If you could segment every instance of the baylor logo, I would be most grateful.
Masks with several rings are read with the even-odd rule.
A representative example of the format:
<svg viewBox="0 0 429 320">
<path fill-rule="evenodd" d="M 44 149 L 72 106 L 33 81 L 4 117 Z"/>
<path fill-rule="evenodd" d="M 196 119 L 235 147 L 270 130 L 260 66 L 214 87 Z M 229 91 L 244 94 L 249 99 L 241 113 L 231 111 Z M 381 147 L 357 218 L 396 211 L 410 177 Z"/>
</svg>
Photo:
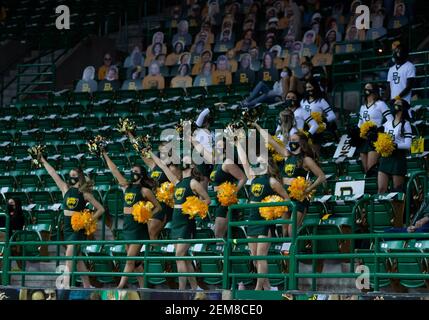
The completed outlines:
<svg viewBox="0 0 429 320">
<path fill-rule="evenodd" d="M 244 73 L 240 73 L 240 83 L 248 83 L 249 81 L 249 80 L 246 74 Z"/>
<path fill-rule="evenodd" d="M 105 83 L 104 86 L 104 90 L 102 91 L 112 91 L 113 89 L 111 83 Z"/>
<path fill-rule="evenodd" d="M 394 84 L 399 84 L 400 82 L 400 77 L 398 72 L 393 72 L 393 77 L 392 77 Z"/>
<path fill-rule="evenodd" d="M 369 121 L 370 121 L 370 117 L 368 112 L 369 111 L 365 110 L 362 117 L 364 119 L 362 120 Z"/>
<path fill-rule="evenodd" d="M 136 194 L 134 193 L 126 193 L 124 197 L 125 202 L 129 205 L 131 205 L 134 201 Z"/>
<path fill-rule="evenodd" d="M 287 173 L 287 176 L 291 177 L 293 174 L 295 170 L 295 167 L 297 167 L 293 164 L 287 164 L 286 166 L 285 164 L 284 171 L 286 175 Z"/>
<path fill-rule="evenodd" d="M 305 105 L 304 107 L 305 111 L 310 112 L 311 112 L 311 108 L 310 105 Z"/>
<path fill-rule="evenodd" d="M 271 81 L 272 79 L 270 73 L 266 71 L 264 71 L 263 74 L 263 81 Z"/>
<path fill-rule="evenodd" d="M 153 171 L 151 174 L 151 178 L 155 180 L 158 180 L 160 178 L 161 174 L 161 172 L 159 171 Z"/>
<path fill-rule="evenodd" d="M 77 207 L 79 201 L 78 198 L 68 197 L 70 198 L 67 198 L 66 204 L 68 209 L 73 209 Z"/>
<path fill-rule="evenodd" d="M 136 83 L 134 82 L 129 82 L 128 89 L 129 90 L 137 90 Z"/>
<path fill-rule="evenodd" d="M 211 181 L 215 181 L 215 179 L 216 171 L 212 171 L 210 175 L 210 179 Z"/>
<path fill-rule="evenodd" d="M 90 92 L 90 88 L 88 84 L 86 83 L 85 82 L 82 86 L 82 92 Z"/>
<path fill-rule="evenodd" d="M 264 185 L 260 184 L 253 184 L 251 188 L 251 191 L 254 196 L 257 197 L 261 196 L 264 189 Z"/>
<path fill-rule="evenodd" d="M 185 193 L 185 188 L 177 188 L 175 191 L 175 197 L 177 200 L 181 200 L 183 197 Z"/>
</svg>

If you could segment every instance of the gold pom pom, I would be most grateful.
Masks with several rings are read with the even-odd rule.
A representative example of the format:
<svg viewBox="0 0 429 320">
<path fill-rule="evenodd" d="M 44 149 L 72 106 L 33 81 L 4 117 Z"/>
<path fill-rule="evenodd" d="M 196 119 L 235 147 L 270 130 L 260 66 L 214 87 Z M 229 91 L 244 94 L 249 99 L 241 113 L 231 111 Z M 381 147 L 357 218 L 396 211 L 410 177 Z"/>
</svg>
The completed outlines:
<svg viewBox="0 0 429 320">
<path fill-rule="evenodd" d="M 395 149 L 394 143 L 392 138 L 389 134 L 385 133 L 380 133 L 379 132 L 377 141 L 374 144 L 377 153 L 378 153 L 383 157 L 388 157 L 392 154 Z"/>
<path fill-rule="evenodd" d="M 88 236 L 96 232 L 97 226 L 97 222 L 93 217 L 93 212 L 87 209 L 85 209 L 81 212 L 76 212 L 72 215 L 71 219 L 71 223 L 73 231 L 77 232 L 83 229 L 85 229 L 85 234 Z"/>
<path fill-rule="evenodd" d="M 40 160 L 41 158 L 44 154 L 46 150 L 46 146 L 41 145 L 37 145 L 32 147 L 27 150 L 32 159 L 31 162 L 32 166 L 37 169 L 42 168 L 43 166 L 42 162 Z"/>
<path fill-rule="evenodd" d="M 107 142 L 106 138 L 103 137 L 99 135 L 98 135 L 93 139 L 88 141 L 87 145 L 90 153 L 97 156 L 101 156 L 101 153 L 105 151 L 106 150 Z"/>
<path fill-rule="evenodd" d="M 310 182 L 306 181 L 307 180 L 303 177 L 296 177 L 292 182 L 288 189 L 289 195 L 291 198 L 301 202 L 305 200 L 305 199 L 309 199 L 311 198 L 311 194 L 306 194 L 306 189 L 310 186 Z"/>
<path fill-rule="evenodd" d="M 197 197 L 195 196 L 190 196 L 192 197 L 187 197 L 185 202 L 184 202 L 182 206 L 182 210 L 183 214 L 189 215 L 189 219 L 193 219 L 197 216 L 198 216 L 202 219 L 206 218 L 206 217 L 208 213 L 208 205 Z"/>
<path fill-rule="evenodd" d="M 227 206 L 238 203 L 237 193 L 238 191 L 237 189 L 237 185 L 230 182 L 225 182 L 218 186 L 217 194 L 217 198 L 221 205 L 223 206 Z"/>
<path fill-rule="evenodd" d="M 136 128 L 136 125 L 134 121 L 130 120 L 127 118 L 124 119 L 120 118 L 119 121 L 119 125 L 118 123 L 117 130 L 121 133 L 126 134 L 130 133 L 134 133 Z"/>
<path fill-rule="evenodd" d="M 174 206 L 174 184 L 170 182 L 164 182 L 158 189 L 157 187 L 156 196 L 157 200 L 161 202 L 166 203 L 169 207 L 173 208 Z"/>
<path fill-rule="evenodd" d="M 286 206 L 277 206 L 273 207 L 260 207 L 259 210 L 260 215 L 266 220 L 272 220 L 277 219 L 282 217 L 285 212 L 288 212 L 288 207 Z M 284 202 L 285 200 L 279 196 L 277 195 L 266 196 L 262 201 L 262 203 Z"/>
<path fill-rule="evenodd" d="M 137 203 L 132 207 L 132 214 L 134 218 L 134 220 L 138 222 L 138 223 L 142 223 L 144 224 L 149 222 L 149 221 L 152 217 L 152 210 L 154 206 L 153 205 L 150 201 L 141 201 Z"/>
<path fill-rule="evenodd" d="M 360 137 L 363 139 L 367 139 L 367 135 L 370 129 L 377 126 L 376 125 L 373 121 L 367 121 L 363 123 L 360 128 Z"/>
</svg>

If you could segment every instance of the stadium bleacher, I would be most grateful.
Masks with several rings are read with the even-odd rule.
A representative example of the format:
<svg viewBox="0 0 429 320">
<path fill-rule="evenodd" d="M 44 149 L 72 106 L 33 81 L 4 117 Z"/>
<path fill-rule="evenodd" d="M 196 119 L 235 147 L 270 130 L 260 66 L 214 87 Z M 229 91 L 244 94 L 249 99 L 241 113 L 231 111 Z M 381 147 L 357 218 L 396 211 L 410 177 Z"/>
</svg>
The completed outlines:
<svg viewBox="0 0 429 320">
<path fill-rule="evenodd" d="M 407 157 L 407 174 L 403 191 L 378 194 L 377 177 L 366 177 L 358 152 L 349 157 L 333 157 L 340 142 L 330 129 L 323 133 L 318 162 L 327 179 L 314 195 L 301 226 L 295 224 L 296 231 L 291 241 L 273 241 L 269 252 L 268 269 L 271 285 L 279 288 L 279 297 L 288 290 L 333 292 L 337 289 L 360 292 L 353 284 L 356 265 L 366 265 L 372 274 L 382 274 L 370 280 L 370 290 L 396 292 L 403 289 L 427 293 L 427 265 L 428 234 L 395 236 L 385 231 L 393 227 L 408 227 L 429 195 L 427 187 L 429 101 L 427 79 L 429 52 L 417 48 L 423 36 L 414 31 L 428 25 L 419 17 L 417 7 L 405 0 L 407 20 L 392 15 L 385 18 L 386 35 L 368 40 L 364 30 L 353 35 L 350 30 L 355 19 L 352 1 L 342 1 L 343 12 L 332 14 L 336 1 L 296 1 L 289 5 L 287 1 L 249 1 L 187 1 L 191 5 L 182 7 L 180 17 L 174 17 L 175 7 L 165 7 L 163 12 L 157 12 L 161 20 L 155 29 L 144 29 L 144 37 L 138 44 L 145 49 L 152 43 L 152 35 L 157 31 L 163 32 L 167 56 L 174 48 L 172 40 L 180 20 L 187 20 L 193 45 L 203 20 L 212 23 L 213 42 L 204 44 L 213 51 L 212 62 L 225 53 L 215 49 L 226 24 L 232 22 L 233 46 L 241 39 L 245 22 L 253 22 L 255 41 L 259 50 L 258 62 L 263 63 L 262 54 L 272 48 L 264 48 L 265 40 L 270 32 L 282 49 L 281 67 L 275 70 L 278 77 L 285 66 L 289 68 L 297 82 L 304 81 L 299 66 L 292 65 L 293 49 L 285 46 L 283 37 L 293 35 L 295 41 L 303 46 L 302 36 L 306 31 L 321 28 L 316 35 L 317 50 L 307 57 L 300 51 L 300 62 L 314 62 L 313 74 L 325 88 L 324 94 L 336 113 L 339 138 L 347 133 L 347 129 L 358 124 L 362 89 L 366 82 L 385 84 L 391 56 L 391 46 L 394 41 L 410 44 L 410 60 L 416 65 L 416 80 L 412 93 L 412 120 L 413 140 L 424 139 L 423 147 L 411 150 Z M 211 86 L 170 88 L 171 79 L 176 76 L 177 66 L 171 66 L 165 78 L 165 88 L 160 89 L 81 92 L 74 91 L 78 80 L 73 78 L 67 88 L 45 89 L 41 74 L 39 88 L 18 92 L 15 102 L 0 107 L 0 213 L 8 214 L 8 199 L 21 199 L 25 221 L 24 228 L 15 232 L 0 229 L 3 268 L 1 272 L 3 284 L 27 285 L 33 281 L 35 286 L 50 287 L 55 279 L 54 269 L 61 262 L 56 259 L 65 249 L 54 241 L 63 241 L 62 193 L 46 170 L 34 167 L 27 149 L 39 145 L 46 146 L 47 160 L 64 180 L 72 168 L 81 168 L 94 183 L 94 195 L 106 209 L 93 240 L 81 248 L 98 287 L 113 288 L 118 284 L 119 277 L 108 273 L 123 271 L 127 253 L 123 236 L 123 191 L 102 159 L 88 152 L 87 141 L 97 135 L 107 138 L 109 155 L 121 172 L 127 172 L 134 164 L 146 165 L 137 154 L 129 140 L 116 129 L 120 119 L 128 118 L 137 124 L 136 136 L 150 135 L 153 149 L 157 151 L 162 130 L 172 129 L 183 119 L 195 119 L 203 109 L 210 108 L 213 120 L 210 130 L 222 129 L 241 116 L 242 103 L 257 83 L 234 81 Z M 189 255 L 195 258 L 196 272 L 208 275 L 197 278 L 203 289 L 233 289 L 235 299 L 264 298 L 258 293 L 252 294 L 257 272 L 246 243 L 247 199 L 239 198 L 242 226 L 231 226 L 223 245 L 216 242 L 214 232 L 215 210 L 219 204 L 211 185 L 208 190 L 212 200 L 208 220 L 198 220 L 196 237 L 189 250 Z M 8 10 L 6 19 L 0 22 L 0 42 L 12 39 L 30 39 L 35 42 L 49 39 L 60 48 L 55 32 L 44 34 L 45 21 L 41 17 L 52 16 L 55 1 L 3 1 Z M 93 1 L 64 1 L 78 19 L 73 20 L 72 31 L 76 36 L 95 34 L 108 16 L 111 23 L 106 33 L 116 32 L 119 28 L 117 21 L 126 11 L 131 22 L 137 2 Z M 141 254 L 145 269 L 145 287 L 178 289 L 177 276 L 167 275 L 178 271 L 174 262 L 174 248 L 168 238 L 171 226 L 167 224 L 158 238 L 165 242 L 144 245 Z M 283 104 L 264 102 L 257 107 L 261 114 L 259 123 L 271 133 L 275 133 Z M 314 65 L 316 53 L 320 54 L 324 43 L 328 44 L 328 18 L 336 18 L 339 37 L 328 53 L 332 59 L 332 65 Z M 37 272 L 23 270 L 25 277 L 13 270 L 17 256 L 31 257 L 28 263 L 43 265 L 41 271 L 52 272 L 51 276 L 37 283 Z M 118 58 L 119 81 L 126 81 L 127 69 Z M 5 266 L 5 247 L 10 245 L 13 253 Z M 222 7 L 221 13 L 212 13 L 211 2 Z M 129 277 L 129 287 L 138 287 L 137 277 Z M 40 246 L 18 244 L 26 241 L 41 242 Z M 282 238 L 281 222 L 277 227 L 276 238 Z M 251 50 L 236 52 L 236 62 L 240 65 L 239 56 Z M 279 25 L 270 30 L 266 25 L 270 21 Z M 277 100 L 283 102 L 290 85 Z M 149 66 L 142 66 L 144 77 L 148 74 Z M 142 51 L 145 62 L 152 53 Z M 356 186 L 364 192 L 349 193 Z M 339 283 L 345 274 L 350 282 Z M 275 20 L 269 13 L 275 7 Z M 72 280 L 81 283 L 77 275 Z M 122 52 L 124 58 L 132 53 Z M 237 290 L 239 285 L 248 290 Z M 373 14 L 379 9 L 371 7 Z M 104 260 L 96 257 L 111 257 Z"/>
</svg>

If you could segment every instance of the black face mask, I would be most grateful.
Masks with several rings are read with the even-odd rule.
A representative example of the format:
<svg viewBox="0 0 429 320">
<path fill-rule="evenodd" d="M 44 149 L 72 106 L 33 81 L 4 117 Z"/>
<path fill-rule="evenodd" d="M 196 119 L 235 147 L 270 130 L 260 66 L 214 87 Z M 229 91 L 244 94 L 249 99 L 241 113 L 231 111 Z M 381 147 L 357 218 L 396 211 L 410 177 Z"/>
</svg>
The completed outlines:
<svg viewBox="0 0 429 320">
<path fill-rule="evenodd" d="M 403 109 L 401 105 L 399 105 L 395 104 L 394 107 L 394 112 L 396 113 L 402 111 L 403 111 Z"/>
<path fill-rule="evenodd" d="M 130 172 L 129 176 L 129 180 L 134 183 L 135 182 L 136 182 L 141 178 L 141 174 L 136 172 Z"/>
<path fill-rule="evenodd" d="M 183 164 L 182 162 L 181 166 L 181 170 L 183 171 L 191 168 L 191 165 L 189 164 Z"/>
<path fill-rule="evenodd" d="M 285 102 L 285 108 L 287 108 L 294 107 L 296 104 L 296 100 L 292 99 L 286 99 Z"/>
<path fill-rule="evenodd" d="M 306 92 L 305 92 L 307 97 L 313 97 L 314 93 L 314 90 L 306 90 Z"/>
<path fill-rule="evenodd" d="M 402 64 L 403 61 L 401 53 L 397 51 L 395 51 L 392 56 L 396 64 Z"/>
<path fill-rule="evenodd" d="M 9 213 L 10 212 L 14 212 L 15 210 L 15 206 L 10 204 L 9 203 L 7 207 Z"/>
<path fill-rule="evenodd" d="M 364 92 L 365 97 L 369 97 L 373 92 L 373 90 L 367 89 L 365 89 Z"/>
<path fill-rule="evenodd" d="M 69 185 L 74 185 L 78 183 L 79 182 L 79 178 L 75 177 L 69 177 L 68 182 Z"/>
<path fill-rule="evenodd" d="M 289 142 L 288 145 L 291 152 L 294 152 L 298 150 L 300 146 L 298 142 Z"/>
</svg>

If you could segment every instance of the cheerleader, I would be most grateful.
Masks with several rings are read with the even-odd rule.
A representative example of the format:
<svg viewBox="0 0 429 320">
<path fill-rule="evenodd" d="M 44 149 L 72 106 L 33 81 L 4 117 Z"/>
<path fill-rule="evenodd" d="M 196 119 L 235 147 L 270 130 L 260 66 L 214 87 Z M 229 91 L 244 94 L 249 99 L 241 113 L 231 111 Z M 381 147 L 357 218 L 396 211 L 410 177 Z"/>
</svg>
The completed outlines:
<svg viewBox="0 0 429 320">
<path fill-rule="evenodd" d="M 108 167 L 124 192 L 124 209 L 123 207 L 124 219 L 123 234 L 124 240 L 150 240 L 147 224 L 140 223 L 134 220 L 133 212 L 133 206 L 141 201 L 150 201 L 153 205 L 152 214 L 155 215 L 161 210 L 161 206 L 155 197 L 152 190 L 155 186 L 155 182 L 148 176 L 145 168 L 137 165 L 133 166 L 127 180 L 121 173 L 105 151 L 103 151 L 102 155 Z M 137 272 L 143 272 L 143 267 L 141 263 L 134 260 L 130 260 L 126 262 L 124 273 Z M 126 247 L 128 257 L 134 257 L 139 255 L 142 247 L 142 244 L 129 244 Z M 126 285 L 128 280 L 128 276 L 122 276 L 117 289 L 123 289 Z M 143 277 L 138 277 L 140 287 L 144 286 L 143 281 Z"/>
<path fill-rule="evenodd" d="M 291 136 L 286 149 L 277 143 L 272 137 L 268 135 L 268 143 L 274 147 L 279 154 L 285 157 L 284 164 L 281 173 L 283 184 L 287 190 L 295 178 L 302 177 L 307 178 L 311 172 L 317 179 L 306 189 L 306 194 L 310 195 L 318 186 L 326 181 L 325 175 L 314 159 L 315 159 L 315 155 L 308 142 L 308 137 L 303 133 L 299 132 Z M 308 200 L 300 201 L 293 200 L 297 209 L 297 227 L 301 225 L 308 208 L 309 202 Z M 288 226 L 284 225 L 283 230 L 283 235 L 286 236 L 287 234 L 291 235 L 292 225 Z M 258 131 L 262 130 L 258 124 L 254 124 Z"/>
<path fill-rule="evenodd" d="M 407 172 L 407 163 L 406 158 L 407 154 L 411 148 L 412 138 L 412 131 L 409 119 L 409 110 L 410 106 L 405 99 L 395 100 L 394 107 L 394 120 L 383 123 L 384 132 L 390 135 L 393 139 L 395 148 L 392 154 L 387 157 L 381 157 L 380 160 L 378 176 L 378 193 L 387 193 L 389 177 L 392 176 L 393 182 L 393 187 L 395 191 L 404 191 L 403 186 Z"/>
<path fill-rule="evenodd" d="M 313 136 L 317 131 L 319 126 L 315 120 L 311 116 L 311 112 L 307 111 L 301 107 L 299 102 L 297 93 L 293 91 L 289 91 L 286 96 L 285 105 L 286 109 L 280 113 L 280 123 L 276 130 L 276 136 L 280 138 L 286 145 L 290 136 L 294 134 L 300 130 L 304 130 L 306 124 L 308 128 L 308 132 Z"/>
<path fill-rule="evenodd" d="M 278 167 L 272 159 L 266 159 L 261 156 L 258 157 L 258 163 L 263 164 L 268 163 L 267 173 L 262 175 L 256 176 L 249 163 L 246 153 L 240 143 L 236 144 L 240 161 L 242 162 L 245 173 L 251 184 L 250 189 L 250 203 L 258 203 L 268 196 L 274 195 L 278 195 L 284 199 L 289 201 L 289 197 L 282 185 Z M 265 225 L 247 226 L 247 236 L 252 239 L 257 238 L 272 238 L 275 234 L 274 225 L 269 226 Z M 248 243 L 252 256 L 260 256 L 267 255 L 269 250 L 270 242 L 258 242 L 256 243 Z M 255 290 L 271 290 L 270 282 L 268 278 L 258 278 L 256 285 Z M 268 265 L 266 260 L 256 260 L 255 265 L 258 273 L 268 274 Z M 259 221 L 264 219 L 259 212 L 259 208 L 250 209 L 249 217 L 249 221 Z"/>
<path fill-rule="evenodd" d="M 218 191 L 218 188 L 222 183 L 229 182 L 237 185 L 237 192 L 239 192 L 246 182 L 246 177 L 244 173 L 237 164 L 235 164 L 233 158 L 229 157 L 229 153 L 224 151 L 227 147 L 225 138 L 216 142 L 216 150 L 222 150 L 223 154 L 222 159 L 223 163 L 215 165 L 213 170 L 210 175 L 210 179 L 214 187 L 214 191 Z M 225 236 L 227 229 L 227 222 L 228 206 L 219 205 L 216 210 L 215 225 L 215 238 L 222 238 Z M 213 164 L 212 153 L 204 148 L 196 139 L 192 139 L 192 143 L 198 152 L 203 155 L 205 161 Z"/>
<path fill-rule="evenodd" d="M 174 200 L 174 209 L 171 224 L 171 229 L 170 238 L 175 240 L 180 239 L 195 239 L 196 225 L 195 219 L 189 219 L 188 216 L 182 213 L 182 206 L 188 197 L 196 195 L 209 205 L 211 201 L 207 192 L 199 181 L 201 180 L 201 175 L 192 162 L 190 156 L 184 156 L 181 168 L 181 178 L 179 178 L 156 156 L 150 151 L 150 156 L 163 171 L 171 182 L 175 185 Z M 177 268 L 178 272 L 183 273 L 188 273 L 195 272 L 191 260 L 176 260 Z M 198 285 L 195 277 L 179 277 L 179 290 L 185 290 L 188 280 L 192 289 L 197 290 L 201 289 Z M 189 243 L 176 243 L 175 250 L 176 257 L 182 257 L 187 255 L 190 245 Z"/>
<path fill-rule="evenodd" d="M 158 213 L 154 214 L 149 224 L 149 235 L 151 240 L 157 240 L 160 233 L 168 222 L 172 220 L 173 209 L 163 202 L 160 202 L 162 209 Z M 160 167 L 156 165 L 153 159 L 142 156 L 143 161 L 147 165 L 150 170 L 150 176 L 157 184 L 157 186 L 161 186 L 164 183 L 169 181 L 167 177 Z M 180 176 L 179 170 L 174 164 L 170 163 L 168 166 L 171 171 L 178 177 Z M 159 147 L 160 153 L 167 152 L 165 148 L 165 143 L 161 143 Z"/>
<path fill-rule="evenodd" d="M 358 128 L 361 128 L 362 124 L 368 121 L 374 122 L 379 129 L 382 125 L 384 117 L 387 122 L 392 122 L 393 117 L 388 107 L 384 101 L 380 100 L 379 91 L 375 84 L 367 83 L 364 88 L 364 94 L 365 102 L 360 108 Z M 364 143 L 360 146 L 360 157 L 365 173 L 372 171 L 371 169 L 377 164 L 379 156 L 372 144 L 371 139 L 366 139 Z"/>
<path fill-rule="evenodd" d="M 306 84 L 305 98 L 301 102 L 301 107 L 307 112 L 312 113 L 316 112 L 321 114 L 326 120 L 327 127 L 331 127 L 334 132 L 336 129 L 336 116 L 332 108 L 324 98 L 319 83 L 314 79 L 310 79 Z M 324 139 L 321 134 L 316 133 L 312 135 L 313 144 L 317 153 L 320 151 L 320 145 Z"/>
<path fill-rule="evenodd" d="M 73 230 L 71 221 L 72 219 L 72 215 L 78 212 L 82 212 L 86 208 L 86 204 L 90 203 L 96 210 L 92 217 L 94 220 L 98 220 L 105 211 L 102 205 L 96 200 L 92 194 L 93 182 L 86 180 L 82 170 L 77 168 L 70 170 L 68 181 L 64 182 L 54 169 L 42 155 L 40 160 L 44 167 L 55 182 L 62 193 L 64 200 L 63 199 L 64 227 L 64 241 L 80 241 L 87 240 L 85 233 L 85 230 L 75 231 Z M 77 272 L 87 272 L 88 270 L 84 262 L 82 261 L 77 261 Z M 67 245 L 65 254 L 68 258 L 74 255 L 74 245 Z M 90 288 L 91 286 L 88 276 L 81 276 L 84 288 Z M 68 271 L 72 270 L 73 261 L 66 261 L 66 267 Z M 65 275 L 65 286 L 69 287 L 70 277 Z M 79 249 L 76 254 L 80 254 Z"/>
</svg>

